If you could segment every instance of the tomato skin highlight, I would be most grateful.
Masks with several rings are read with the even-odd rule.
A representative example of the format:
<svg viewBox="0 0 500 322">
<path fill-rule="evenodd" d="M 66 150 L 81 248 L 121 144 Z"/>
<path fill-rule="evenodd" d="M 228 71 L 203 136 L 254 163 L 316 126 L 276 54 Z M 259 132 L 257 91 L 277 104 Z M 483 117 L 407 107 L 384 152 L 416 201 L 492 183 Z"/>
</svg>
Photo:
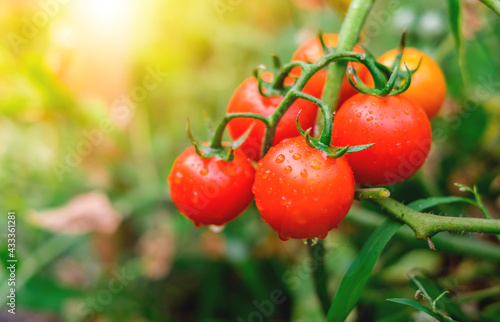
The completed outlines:
<svg viewBox="0 0 500 322">
<path fill-rule="evenodd" d="M 404 62 L 410 70 L 415 70 L 418 65 L 418 70 L 412 75 L 410 87 L 404 92 L 401 95 L 421 106 L 430 120 L 438 113 L 442 106 L 446 97 L 446 82 L 442 71 L 438 64 L 430 57 L 418 49 L 407 47 L 404 51 L 402 58 L 401 68 L 405 71 Z M 385 65 L 391 67 L 399 51 L 398 49 L 393 49 L 380 56 L 377 61 Z M 368 86 L 373 86 L 373 81 L 367 72 L 364 79 Z M 422 59 L 419 67 L 421 57 Z"/>
<path fill-rule="evenodd" d="M 251 190 L 255 174 L 255 170 L 245 155 L 239 151 L 235 151 L 234 160 L 229 162 L 216 157 L 205 159 L 196 154 L 194 147 L 189 147 L 175 161 L 170 174 L 167 179 L 170 185 L 170 196 L 180 213 L 192 220 L 197 227 L 204 225 L 222 225 L 240 215 L 252 203 L 253 195 Z"/>
<path fill-rule="evenodd" d="M 354 196 L 354 178 L 350 167 L 344 157 L 336 159 L 328 157 L 325 153 L 308 146 L 303 137 L 284 139 L 277 145 L 271 148 L 265 156 L 258 163 L 253 188 L 256 204 L 262 219 L 278 232 L 281 239 L 286 240 L 290 238 L 302 239 L 315 238 L 325 238 L 330 230 L 336 227 L 346 216 L 352 204 Z"/>
<path fill-rule="evenodd" d="M 317 36 L 303 43 L 295 52 L 292 57 L 291 61 L 315 62 L 322 58 L 324 55 L 323 49 Z M 325 69 L 319 71 L 310 78 L 304 89 L 310 92 L 318 92 L 318 98 L 321 98 L 326 80 L 327 76 L 327 70 Z M 346 100 L 356 94 L 357 92 L 349 83 L 347 74 L 343 79 L 343 80 L 337 107 L 341 106 Z M 336 47 L 338 42 L 338 34 L 323 34 L 323 41 L 327 47 Z M 366 68 L 361 63 L 354 63 L 353 65 L 356 70 L 359 77 L 364 79 L 366 74 L 369 74 Z M 290 75 L 293 76 L 301 76 L 301 71 L 299 67 L 293 69 Z M 353 51 L 357 53 L 363 53 L 361 46 L 355 46 Z"/>
<path fill-rule="evenodd" d="M 266 116 L 271 116 L 283 99 L 281 96 L 265 97 L 259 94 L 257 80 L 252 77 L 245 80 L 235 91 L 228 105 L 227 113 L 254 113 Z M 303 128 L 314 128 L 318 111 L 318 107 L 313 103 L 301 99 L 297 99 L 283 116 L 277 127 L 273 142 L 273 146 L 278 143 L 283 139 L 299 135 L 296 125 L 296 117 L 301 110 L 299 121 Z M 239 148 L 242 151 L 252 160 L 259 161 L 260 157 L 265 130 L 265 125 L 261 122 L 257 120 L 246 118 L 238 118 L 230 121 L 228 125 L 228 130 L 233 141 L 241 137 L 253 124 L 253 127 L 248 137 Z M 270 80 L 265 74 L 263 79 Z"/>
<path fill-rule="evenodd" d="M 348 161 L 351 166 L 358 184 L 380 185 L 393 184 L 405 180 L 413 175 L 423 164 L 429 152 L 432 139 L 431 127 L 424 110 L 401 95 L 382 97 L 371 95 L 357 94 L 343 104 L 335 116 L 332 137 L 332 145 L 341 147 L 375 143 L 375 145 L 363 151 L 352 153 L 346 155 Z"/>
</svg>

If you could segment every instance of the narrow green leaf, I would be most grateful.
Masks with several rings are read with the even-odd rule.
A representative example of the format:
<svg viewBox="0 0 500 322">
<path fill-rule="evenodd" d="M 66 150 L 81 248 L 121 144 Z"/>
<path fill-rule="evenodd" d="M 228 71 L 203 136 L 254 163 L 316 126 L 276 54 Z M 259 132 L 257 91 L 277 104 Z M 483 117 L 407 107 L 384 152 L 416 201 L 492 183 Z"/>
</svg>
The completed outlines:
<svg viewBox="0 0 500 322">
<path fill-rule="evenodd" d="M 327 320 L 328 322 L 344 321 L 356 304 L 361 295 L 364 288 L 370 276 L 374 266 L 382 251 L 391 238 L 402 225 L 401 223 L 388 219 L 380 226 L 376 230 L 366 242 L 356 258 L 350 266 L 343 278 L 341 282 L 333 302 L 328 313 Z"/>
<path fill-rule="evenodd" d="M 410 306 L 423 312 L 440 321 L 445 322 L 454 321 L 451 319 L 446 317 L 439 313 L 435 312 L 434 312 L 429 308 L 415 301 L 409 299 L 401 298 L 392 298 L 386 300 L 392 302 Z"/>
<path fill-rule="evenodd" d="M 433 197 L 422 199 L 417 200 L 410 203 L 406 206 L 416 211 L 422 211 L 429 208 L 442 204 L 452 203 L 457 202 L 463 202 L 475 205 L 474 200 L 468 198 L 453 196 L 447 196 L 443 197 Z"/>
<path fill-rule="evenodd" d="M 500 16 L 500 1 L 498 0 L 480 0 L 481 2 L 487 6 L 494 12 L 498 15 Z"/>
</svg>

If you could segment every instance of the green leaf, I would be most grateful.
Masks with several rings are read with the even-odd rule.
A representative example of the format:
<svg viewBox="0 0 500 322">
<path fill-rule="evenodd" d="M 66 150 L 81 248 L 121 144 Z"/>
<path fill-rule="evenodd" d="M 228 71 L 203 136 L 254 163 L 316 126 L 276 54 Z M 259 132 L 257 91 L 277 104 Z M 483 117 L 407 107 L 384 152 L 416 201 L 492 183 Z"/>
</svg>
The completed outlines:
<svg viewBox="0 0 500 322">
<path fill-rule="evenodd" d="M 388 219 L 380 226 L 376 230 L 366 242 L 356 258 L 350 266 L 343 278 L 341 282 L 333 302 L 328 313 L 327 322 L 344 321 L 356 304 L 370 276 L 374 266 L 384 248 L 391 238 L 403 224 Z"/>
<path fill-rule="evenodd" d="M 475 201 L 471 199 L 462 197 L 452 196 L 447 196 L 443 197 L 433 197 L 422 199 L 417 200 L 410 203 L 406 206 L 416 211 L 422 211 L 429 208 L 442 204 L 452 203 L 457 202 L 463 202 L 475 205 Z"/>
<path fill-rule="evenodd" d="M 434 312 L 429 308 L 415 301 L 409 299 L 401 298 L 390 298 L 392 299 L 387 299 L 387 301 L 393 302 L 410 306 L 423 312 L 440 321 L 446 322 L 453 321 L 452 319 L 446 317 L 439 313 L 435 312 Z"/>
</svg>

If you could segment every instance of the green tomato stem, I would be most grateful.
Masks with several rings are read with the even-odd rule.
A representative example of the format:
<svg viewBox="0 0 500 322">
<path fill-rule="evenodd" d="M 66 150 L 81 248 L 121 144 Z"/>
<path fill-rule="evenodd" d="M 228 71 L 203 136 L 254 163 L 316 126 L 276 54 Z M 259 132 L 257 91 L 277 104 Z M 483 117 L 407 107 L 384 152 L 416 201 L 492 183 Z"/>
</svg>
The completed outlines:
<svg viewBox="0 0 500 322">
<path fill-rule="evenodd" d="M 500 247 L 492 243 L 481 240 L 449 233 L 443 232 L 433 237 L 433 241 L 440 252 L 444 252 L 468 256 L 475 258 L 484 259 L 500 263 Z M 386 219 L 386 217 L 375 212 L 362 207 L 352 207 L 346 218 L 347 221 L 372 229 L 381 225 Z M 409 226 L 404 226 L 396 232 L 396 236 L 406 244 L 410 248 L 422 248 L 428 244 L 414 238 L 416 236 Z"/>
<path fill-rule="evenodd" d="M 356 189 L 355 192 L 355 198 L 359 200 L 368 199 L 379 199 L 388 198 L 390 195 L 390 191 L 384 188 L 364 188 L 362 189 Z"/>
<path fill-rule="evenodd" d="M 259 114 L 251 113 L 230 113 L 226 114 L 222 121 L 218 125 L 214 134 L 210 147 L 213 149 L 222 149 L 222 143 L 224 131 L 227 125 L 232 119 L 241 118 L 250 118 L 258 120 L 264 123 L 268 129 L 271 125 L 271 122 L 269 118 Z"/>
<path fill-rule="evenodd" d="M 294 92 L 294 95 L 298 98 L 304 99 L 316 104 L 321 109 L 324 119 L 324 125 L 321 137 L 320 137 L 319 141 L 325 145 L 330 146 L 332 134 L 333 120 L 331 117 L 331 110 L 329 106 L 319 99 L 310 95 L 306 94 L 302 92 Z"/>
<path fill-rule="evenodd" d="M 301 92 L 310 78 L 316 73 L 331 63 L 338 60 L 343 60 L 364 61 L 366 55 L 349 52 L 340 52 L 327 55 L 323 57 L 315 63 L 309 64 L 295 61 L 286 65 L 277 77 L 276 82 L 273 83 L 273 87 L 278 87 L 284 80 L 288 74 L 294 67 L 299 67 L 303 69 L 301 75 L 287 93 L 270 118 L 270 125 L 267 127 L 262 147 L 261 156 L 264 156 L 271 147 L 278 123 L 286 112 L 297 99 L 299 97 L 311 101 L 318 105 L 324 111 L 328 109 L 331 116 L 331 111 L 328 105 L 319 100 Z M 331 133 L 333 124 L 330 117 L 325 117 L 325 124 L 322 136 L 320 140 L 323 143 L 327 142 L 329 147 L 331 137 Z"/>
<path fill-rule="evenodd" d="M 352 0 L 339 34 L 339 38 L 337 46 L 337 52 L 349 51 L 352 50 L 357 42 L 364 23 L 375 0 Z M 339 98 L 340 90 L 348 62 L 340 61 L 330 66 L 323 94 L 323 101 L 328 105 L 332 107 L 336 106 Z"/>
<path fill-rule="evenodd" d="M 373 201 L 381 206 L 395 219 L 408 225 L 414 232 L 418 239 L 427 239 L 440 232 L 446 231 L 451 232 L 474 232 L 481 233 L 500 234 L 500 220 L 462 217 L 448 217 L 435 215 L 428 213 L 423 213 L 413 210 L 398 202 L 390 198 L 383 199 L 373 199 Z"/>
</svg>

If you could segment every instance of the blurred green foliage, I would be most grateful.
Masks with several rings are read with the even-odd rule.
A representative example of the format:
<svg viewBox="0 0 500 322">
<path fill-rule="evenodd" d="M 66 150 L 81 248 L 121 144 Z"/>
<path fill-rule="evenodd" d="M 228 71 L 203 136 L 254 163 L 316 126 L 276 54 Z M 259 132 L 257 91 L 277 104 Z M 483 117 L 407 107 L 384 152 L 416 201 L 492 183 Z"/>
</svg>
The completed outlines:
<svg viewBox="0 0 500 322">
<path fill-rule="evenodd" d="M 205 228 L 197 229 L 176 211 L 169 199 L 166 177 L 175 158 L 189 145 L 185 132 L 186 118 L 190 118 L 195 136 L 208 140 L 207 118 L 216 121 L 222 117 L 233 90 L 260 64 L 270 65 L 273 52 L 287 62 L 298 44 L 320 31 L 338 32 L 342 17 L 330 8 L 310 11 L 295 7 L 296 1 L 129 1 L 128 27 L 117 31 L 112 28 L 120 3 L 110 12 L 107 24 L 97 25 L 88 11 L 75 15 L 79 6 L 98 5 L 99 1 L 77 1 L 59 5 L 31 38 L 22 30 L 42 9 L 37 1 L 7 2 L 0 14 L 0 33 L 5 36 L 0 51 L 0 198 L 2 213 L 15 209 L 17 216 L 17 255 L 20 260 L 18 268 L 17 309 L 21 312 L 68 321 L 82 321 L 89 317 L 105 321 L 315 321 L 324 320 L 310 274 L 316 264 L 300 241 L 281 242 L 273 231 L 261 220 L 254 206 L 217 235 Z M 376 2 L 361 39 L 376 56 L 397 46 L 403 28 L 407 29 L 409 46 L 419 48 L 436 58 L 446 74 L 449 97 L 440 115 L 432 122 L 435 142 L 426 165 L 414 178 L 390 188 L 394 197 L 405 202 L 431 196 L 462 195 L 452 183 L 476 184 L 493 216 L 500 217 L 500 34 L 500 18 L 480 4 L 462 3 L 463 53 L 457 52 L 448 22 L 447 2 L 386 0 Z M 426 249 L 426 243 L 401 234 L 392 241 L 382 255 L 353 315 L 351 321 L 398 321 L 416 318 L 413 309 L 385 301 L 389 298 L 412 298 L 415 291 L 408 286 L 408 271 L 423 270 L 438 288 L 449 290 L 453 300 L 499 285 L 499 258 L 448 247 L 437 253 Z M 30 222 L 31 213 L 63 205 L 76 196 L 87 191 L 103 191 L 124 219 L 114 233 L 91 232 L 82 236 L 47 231 Z M 345 271 L 383 216 L 375 206 L 360 202 L 336 231 L 331 232 L 326 241 L 330 294 L 334 294 Z M 150 69 L 158 69 L 167 75 L 142 98 L 128 105 L 132 114 L 127 122 L 119 123 L 112 109 L 123 96 L 131 96 L 148 75 Z M 493 321 L 500 313 L 500 291 L 487 297 L 468 299 L 466 313 L 471 320 Z M 90 131 L 100 129 L 105 119 L 115 123 L 75 166 L 68 166 L 67 160 Z M 436 214 L 481 216 L 474 207 L 454 204 L 432 208 Z M 123 269 L 133 277 L 119 292 L 109 292 L 110 281 Z M 496 242 L 491 236 L 461 236 L 479 244 Z M 4 266 L 6 228 L 2 222 L 0 252 Z M 0 290 L 5 291 L 7 272 L 1 267 Z M 105 66 L 116 59 L 125 61 L 115 69 Z M 13 45 L 11 34 L 22 36 L 23 42 Z M 0 320 L 9 318 L 1 312 Z M 116 38 L 107 39 L 108 32 Z"/>
</svg>

